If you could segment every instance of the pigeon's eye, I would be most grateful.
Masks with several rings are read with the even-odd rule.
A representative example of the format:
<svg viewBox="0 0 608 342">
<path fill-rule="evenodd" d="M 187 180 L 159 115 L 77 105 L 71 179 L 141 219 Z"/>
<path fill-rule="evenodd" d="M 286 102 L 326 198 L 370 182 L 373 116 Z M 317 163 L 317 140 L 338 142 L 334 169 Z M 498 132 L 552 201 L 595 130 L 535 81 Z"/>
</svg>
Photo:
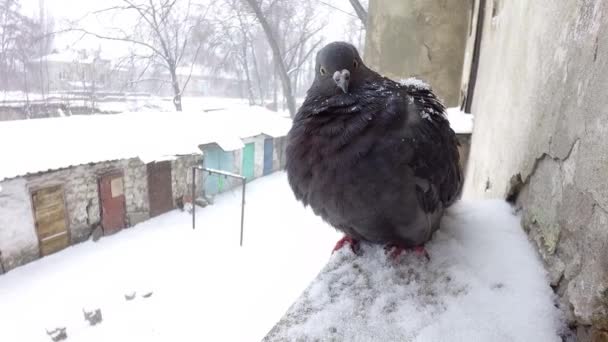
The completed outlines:
<svg viewBox="0 0 608 342">
<path fill-rule="evenodd" d="M 325 75 L 327 73 L 325 68 L 323 67 L 320 68 L 320 73 L 321 75 Z"/>
<path fill-rule="evenodd" d="M 359 65 L 359 63 L 356 59 L 353 61 L 353 65 L 354 69 L 357 69 Z"/>
</svg>

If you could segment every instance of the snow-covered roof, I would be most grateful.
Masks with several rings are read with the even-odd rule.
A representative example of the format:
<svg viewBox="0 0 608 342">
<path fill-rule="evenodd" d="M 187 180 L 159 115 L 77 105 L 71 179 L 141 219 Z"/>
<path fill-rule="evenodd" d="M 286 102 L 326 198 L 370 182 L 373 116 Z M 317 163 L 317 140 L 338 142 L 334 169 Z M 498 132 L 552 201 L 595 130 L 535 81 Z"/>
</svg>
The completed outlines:
<svg viewBox="0 0 608 342">
<path fill-rule="evenodd" d="M 261 107 L 254 107 L 233 105 L 227 109 L 208 112 L 135 112 L 111 115 L 95 115 L 0 122 L 0 180 L 17 176 L 83 164 L 138 157 L 145 163 L 173 156 L 200 153 L 199 145 L 215 142 L 226 151 L 242 148 L 244 145 L 241 139 L 262 134 L 274 136 L 284 136 L 291 126 L 291 120 Z"/>
</svg>

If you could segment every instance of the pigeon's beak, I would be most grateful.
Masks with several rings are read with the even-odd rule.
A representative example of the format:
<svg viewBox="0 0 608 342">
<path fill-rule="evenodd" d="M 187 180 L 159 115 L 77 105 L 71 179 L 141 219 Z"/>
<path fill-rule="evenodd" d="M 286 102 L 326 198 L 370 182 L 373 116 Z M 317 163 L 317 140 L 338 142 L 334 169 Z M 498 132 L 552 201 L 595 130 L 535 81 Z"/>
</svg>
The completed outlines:
<svg viewBox="0 0 608 342">
<path fill-rule="evenodd" d="M 341 70 L 343 71 L 336 71 L 333 76 L 333 78 L 336 83 L 337 87 L 339 87 L 344 93 L 348 93 L 349 84 L 350 78 L 350 72 L 346 69 Z"/>
</svg>

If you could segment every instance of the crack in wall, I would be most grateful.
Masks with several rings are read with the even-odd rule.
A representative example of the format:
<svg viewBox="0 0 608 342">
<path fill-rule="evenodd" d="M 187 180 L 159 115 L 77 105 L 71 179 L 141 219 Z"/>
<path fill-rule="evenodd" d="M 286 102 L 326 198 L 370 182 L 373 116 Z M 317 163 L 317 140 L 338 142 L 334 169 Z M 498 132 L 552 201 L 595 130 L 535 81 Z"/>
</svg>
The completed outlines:
<svg viewBox="0 0 608 342">
<path fill-rule="evenodd" d="M 535 173 L 539 166 L 542 161 L 546 159 L 550 159 L 560 164 L 560 168 L 564 161 L 566 161 L 570 158 L 575 148 L 580 142 L 581 139 L 578 136 L 571 145 L 567 154 L 564 158 L 561 158 L 554 156 L 547 152 L 543 152 L 540 156 L 536 158 L 532 166 L 532 169 L 527 173 L 526 178 L 522 177 L 522 173 L 520 172 L 512 176 L 507 192 L 505 197 L 508 202 L 512 203 L 516 203 L 518 199 L 520 193 L 522 189 L 529 185 L 530 180 Z"/>
<path fill-rule="evenodd" d="M 429 62 L 432 62 L 431 50 L 429 46 L 425 43 L 423 43 L 423 44 L 426 49 L 427 55 L 427 59 L 428 57 Z"/>
</svg>

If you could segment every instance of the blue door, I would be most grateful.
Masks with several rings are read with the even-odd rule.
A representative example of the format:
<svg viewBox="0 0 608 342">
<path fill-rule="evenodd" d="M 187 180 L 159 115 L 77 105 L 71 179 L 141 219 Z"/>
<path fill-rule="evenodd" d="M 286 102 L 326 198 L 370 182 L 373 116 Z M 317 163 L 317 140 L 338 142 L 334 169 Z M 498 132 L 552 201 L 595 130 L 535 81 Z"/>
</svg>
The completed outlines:
<svg viewBox="0 0 608 342">
<path fill-rule="evenodd" d="M 210 146 L 205 148 L 204 163 L 204 167 L 209 168 L 216 169 L 220 169 L 220 155 L 222 151 L 219 147 L 215 146 Z M 204 190 L 206 195 L 212 195 L 217 194 L 220 190 L 220 186 L 219 182 L 221 181 L 219 176 L 214 174 L 210 174 L 206 173 L 204 176 L 206 177 Z"/>
<path fill-rule="evenodd" d="M 214 145 L 211 145 L 204 149 L 205 154 L 204 159 L 204 167 L 230 172 L 234 172 L 234 157 L 233 152 L 226 152 L 219 147 Z M 219 175 L 205 173 L 204 177 L 206 177 L 205 182 L 205 195 L 214 195 L 225 190 L 225 189 L 229 187 L 229 181 L 226 177 Z"/>
<path fill-rule="evenodd" d="M 272 173 L 273 169 L 273 140 L 272 138 L 268 138 L 264 140 L 264 163 L 263 174 L 266 175 Z"/>
</svg>

